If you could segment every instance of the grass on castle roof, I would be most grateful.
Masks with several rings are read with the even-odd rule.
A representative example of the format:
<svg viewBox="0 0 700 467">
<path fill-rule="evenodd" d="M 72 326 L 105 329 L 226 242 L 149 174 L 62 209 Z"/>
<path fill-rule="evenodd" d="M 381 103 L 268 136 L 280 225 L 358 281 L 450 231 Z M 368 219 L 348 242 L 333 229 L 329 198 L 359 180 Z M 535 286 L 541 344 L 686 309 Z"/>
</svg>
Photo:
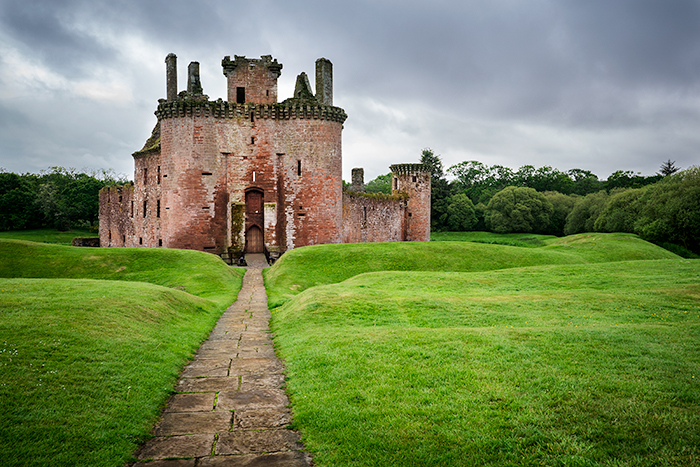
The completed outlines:
<svg viewBox="0 0 700 467">
<path fill-rule="evenodd" d="M 288 366 L 287 386 L 292 402 L 295 424 L 318 466 L 534 465 L 615 466 L 697 465 L 700 458 L 700 273 L 700 260 L 669 259 L 529 267 L 476 273 L 434 272 L 381 272 L 362 274 L 340 283 L 310 288 L 271 312 L 276 348 Z"/>
<path fill-rule="evenodd" d="M 225 307 L 234 301 L 241 285 L 243 271 L 225 265 L 219 258 L 206 253 L 178 250 L 77 248 L 20 241 L 0 240 L 0 441 L 1 464 L 9 466 L 122 466 L 148 434 L 172 390 L 181 369 L 208 334 Z"/>
<path fill-rule="evenodd" d="M 559 238 L 546 236 L 541 247 L 527 248 L 498 244 L 487 244 L 462 241 L 409 242 L 321 245 L 299 248 L 287 252 L 269 269 L 264 272 L 270 308 L 278 306 L 310 287 L 341 282 L 362 273 L 380 271 L 438 271 L 471 272 L 550 264 L 568 264 L 679 258 L 674 254 L 662 248 L 647 242 L 632 234 L 620 234 L 590 233 Z M 507 236 L 509 242 L 524 236 Z"/>
</svg>

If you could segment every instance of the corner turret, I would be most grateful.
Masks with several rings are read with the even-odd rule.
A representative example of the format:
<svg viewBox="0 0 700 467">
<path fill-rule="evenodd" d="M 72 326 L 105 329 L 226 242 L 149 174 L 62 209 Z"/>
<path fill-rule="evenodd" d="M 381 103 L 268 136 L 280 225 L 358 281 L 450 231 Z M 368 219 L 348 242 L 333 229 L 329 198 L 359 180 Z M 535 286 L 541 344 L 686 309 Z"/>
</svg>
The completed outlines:
<svg viewBox="0 0 700 467">
<path fill-rule="evenodd" d="M 392 177 L 392 194 L 404 193 L 408 196 L 405 223 L 405 241 L 430 241 L 430 218 L 431 196 L 431 179 L 430 170 L 425 164 L 398 164 L 390 166 Z"/>
</svg>

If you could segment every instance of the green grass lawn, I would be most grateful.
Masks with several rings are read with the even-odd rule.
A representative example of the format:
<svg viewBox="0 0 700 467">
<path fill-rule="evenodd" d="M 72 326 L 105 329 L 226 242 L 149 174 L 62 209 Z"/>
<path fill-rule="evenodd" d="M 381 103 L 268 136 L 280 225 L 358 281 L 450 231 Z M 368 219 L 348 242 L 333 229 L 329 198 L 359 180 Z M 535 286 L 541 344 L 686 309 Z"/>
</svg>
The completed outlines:
<svg viewBox="0 0 700 467">
<path fill-rule="evenodd" d="M 206 253 L 182 250 L 77 248 L 20 241 L 0 240 L 0 404 L 0 464 L 9 466 L 58 465 L 122 466 L 148 434 L 172 390 L 181 369 L 206 337 L 225 307 L 234 301 L 240 288 L 243 271 L 226 266 L 219 258 Z"/>
<path fill-rule="evenodd" d="M 411 242 L 322 245 L 300 248 L 286 252 L 270 269 L 264 271 L 270 307 L 276 307 L 310 287 L 340 282 L 362 273 L 378 271 L 440 271 L 471 272 L 550 264 L 570 264 L 633 260 L 645 260 L 679 258 L 676 255 L 662 248 L 644 241 L 632 234 L 610 234 L 597 233 L 576 235 L 560 238 L 542 235 L 543 245 L 537 248 L 527 248 L 497 244 L 487 244 L 458 241 Z"/>
<path fill-rule="evenodd" d="M 514 233 L 512 234 L 498 234 L 490 232 L 478 231 L 470 231 L 466 232 L 431 232 L 431 241 L 463 241 L 492 244 L 496 244 L 526 247 L 536 247 L 544 245 L 546 241 L 556 240 L 558 237 L 550 235 Z"/>
<path fill-rule="evenodd" d="M 380 272 L 363 274 L 340 283 L 310 288 L 273 311 L 272 323 L 277 348 L 288 369 L 287 384 L 293 406 L 295 424 L 319 466 L 493 466 L 512 465 L 617 466 L 700 465 L 700 260 L 666 259 L 532 267 L 469 273 L 441 272 Z"/>
<path fill-rule="evenodd" d="M 74 237 L 97 237 L 98 233 L 80 229 L 74 229 L 67 231 L 59 231 L 55 229 L 36 229 L 30 230 L 0 231 L 0 239 L 12 239 L 36 242 L 58 244 L 70 246 Z"/>
</svg>

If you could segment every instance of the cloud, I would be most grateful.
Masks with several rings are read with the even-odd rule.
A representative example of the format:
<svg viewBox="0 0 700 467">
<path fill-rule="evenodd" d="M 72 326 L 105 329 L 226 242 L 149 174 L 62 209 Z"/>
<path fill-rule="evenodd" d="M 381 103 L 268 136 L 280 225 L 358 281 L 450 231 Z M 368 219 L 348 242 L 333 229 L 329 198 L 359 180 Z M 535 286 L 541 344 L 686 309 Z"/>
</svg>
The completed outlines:
<svg viewBox="0 0 700 467">
<path fill-rule="evenodd" d="M 255 2 L 166 0 L 97 2 L 85 0 L 0 0 L 0 166 L 27 170 L 50 165 L 108 164 L 120 172 L 132 172 L 131 152 L 140 148 L 155 122 L 153 114 L 158 99 L 165 94 L 164 55 L 177 53 L 181 89 L 185 88 L 186 64 L 199 60 L 204 90 L 212 99 L 227 97 L 220 62 L 223 55 L 274 55 L 284 66 L 279 85 L 281 99 L 291 95 L 296 75 L 305 70 L 313 80 L 314 59 L 325 56 L 334 63 L 334 102 L 349 112 L 344 134 L 344 159 L 346 178 L 351 167 L 364 165 L 367 179 L 387 172 L 391 163 L 416 161 L 424 147 L 432 147 L 450 165 L 470 159 L 517 168 L 525 164 L 588 168 L 603 177 L 618 169 L 654 173 L 668 157 L 684 168 L 696 162 L 698 141 L 694 134 L 700 122 L 700 1 L 604 0 L 511 0 L 359 1 L 351 2 L 262 0 Z"/>
</svg>

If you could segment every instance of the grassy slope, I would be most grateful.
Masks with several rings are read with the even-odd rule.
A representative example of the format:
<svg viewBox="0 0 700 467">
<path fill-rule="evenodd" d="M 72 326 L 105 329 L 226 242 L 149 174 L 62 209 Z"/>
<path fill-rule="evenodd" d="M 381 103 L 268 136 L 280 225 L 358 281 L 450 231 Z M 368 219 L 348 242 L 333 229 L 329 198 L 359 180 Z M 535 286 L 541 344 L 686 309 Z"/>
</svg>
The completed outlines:
<svg viewBox="0 0 700 467">
<path fill-rule="evenodd" d="M 3 454 L 3 465 L 88 465 L 121 466 L 146 436 L 170 392 L 181 369 L 211 329 L 225 307 L 235 299 L 241 284 L 242 272 L 227 266 L 217 258 L 205 253 L 181 250 L 76 248 L 0 240 L 0 278 L 0 306 L 0 450 Z M 85 278 L 115 279 L 111 280 L 93 280 Z"/>
<path fill-rule="evenodd" d="M 86 230 L 76 229 L 65 231 L 59 231 L 55 229 L 36 229 L 32 230 L 0 231 L 0 239 L 12 239 L 57 244 L 70 246 L 74 237 L 97 237 L 97 233 Z"/>
<path fill-rule="evenodd" d="M 548 266 L 475 273 L 388 272 L 364 274 L 341 283 L 310 289 L 272 312 L 277 348 L 287 363 L 289 388 L 295 413 L 295 421 L 319 465 L 391 466 L 395 465 L 697 465 L 700 452 L 700 349 L 700 262 L 676 259 L 584 265 Z"/>
<path fill-rule="evenodd" d="M 440 271 L 471 272 L 550 264 L 568 264 L 631 260 L 679 258 L 674 254 L 629 234 L 581 234 L 557 239 L 556 237 L 546 240 L 547 245 L 537 248 L 523 248 L 504 245 L 446 241 L 423 243 L 416 242 L 324 245 L 300 248 L 288 252 L 271 268 L 264 272 L 270 307 L 278 306 L 309 287 L 340 282 L 361 273 L 379 271 Z"/>
<path fill-rule="evenodd" d="M 79 248 L 14 240 L 0 240 L 0 277 L 13 278 L 83 278 L 128 281 L 140 281 L 183 290 L 194 295 L 210 299 L 220 306 L 227 306 L 234 300 L 239 288 L 241 272 L 235 268 L 228 267 L 216 256 L 196 251 L 186 250 L 139 248 Z"/>
</svg>

